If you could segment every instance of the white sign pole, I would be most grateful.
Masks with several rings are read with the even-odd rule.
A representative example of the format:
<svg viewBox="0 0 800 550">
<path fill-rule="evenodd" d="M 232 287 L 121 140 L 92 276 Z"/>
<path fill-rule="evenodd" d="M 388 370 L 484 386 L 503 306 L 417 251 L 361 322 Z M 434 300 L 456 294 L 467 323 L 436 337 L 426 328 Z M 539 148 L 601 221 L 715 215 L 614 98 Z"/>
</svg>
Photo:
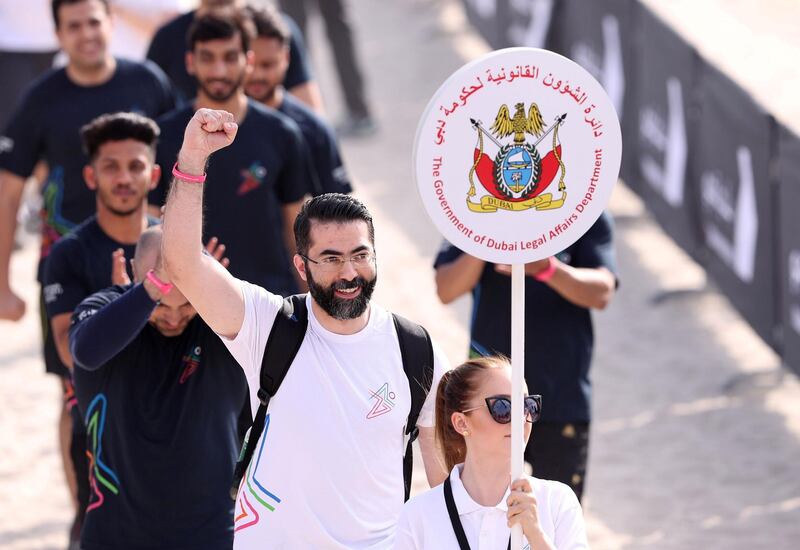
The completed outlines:
<svg viewBox="0 0 800 550">
<path fill-rule="evenodd" d="M 525 347 L 525 264 L 513 264 L 512 268 L 511 323 L 511 359 L 512 363 L 511 428 L 511 463 L 510 468 L 512 481 L 520 478 L 523 474 L 523 458 L 525 445 L 523 432 L 525 419 L 524 415 L 520 414 L 524 407 L 523 398 L 524 393 Z M 512 530 L 512 550 L 522 550 L 522 528 L 516 524 Z"/>
</svg>

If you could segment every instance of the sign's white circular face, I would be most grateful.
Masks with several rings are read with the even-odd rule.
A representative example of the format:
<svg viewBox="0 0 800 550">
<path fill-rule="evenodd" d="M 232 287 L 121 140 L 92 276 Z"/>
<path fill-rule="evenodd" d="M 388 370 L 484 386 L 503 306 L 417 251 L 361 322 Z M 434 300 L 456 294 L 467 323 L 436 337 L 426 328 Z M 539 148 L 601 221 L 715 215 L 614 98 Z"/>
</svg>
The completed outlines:
<svg viewBox="0 0 800 550">
<path fill-rule="evenodd" d="M 529 48 L 511 48 L 493 52 L 459 69 L 440 87 L 426 109 L 417 130 L 414 152 L 414 169 L 419 192 L 429 215 L 447 240 L 469 254 L 494 263 L 526 263 L 557 254 L 579 239 L 602 214 L 618 177 L 621 158 L 621 131 L 616 111 L 604 89 L 586 70 L 563 56 L 544 50 Z"/>
</svg>

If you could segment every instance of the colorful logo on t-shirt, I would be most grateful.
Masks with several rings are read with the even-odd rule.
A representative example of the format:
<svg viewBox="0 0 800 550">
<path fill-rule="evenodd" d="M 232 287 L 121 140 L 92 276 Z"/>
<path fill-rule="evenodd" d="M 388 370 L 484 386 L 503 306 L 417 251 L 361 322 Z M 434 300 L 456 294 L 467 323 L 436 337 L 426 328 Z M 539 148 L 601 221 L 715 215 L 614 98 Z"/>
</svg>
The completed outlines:
<svg viewBox="0 0 800 550">
<path fill-rule="evenodd" d="M 184 367 L 178 383 L 184 384 L 189 377 L 199 368 L 201 356 L 201 347 L 199 346 L 192 345 L 182 359 L 182 364 Z"/>
<path fill-rule="evenodd" d="M 90 501 L 86 509 L 87 513 L 103 505 L 105 498 L 101 486 L 115 495 L 119 494 L 120 481 L 117 475 L 103 462 L 102 451 L 102 438 L 105 425 L 107 405 L 105 394 L 97 394 L 90 404 L 85 418 L 89 448 L 86 453 L 89 460 L 89 482 L 93 493 L 90 497 Z"/>
<path fill-rule="evenodd" d="M 267 172 L 266 168 L 256 161 L 247 169 L 242 170 L 241 173 L 242 177 L 244 178 L 237 191 L 237 196 L 242 196 L 256 189 L 262 185 Z"/>
<path fill-rule="evenodd" d="M 376 400 L 372 408 L 368 413 L 366 417 L 368 419 L 372 419 L 387 413 L 393 409 L 395 405 L 394 400 L 396 396 L 394 392 L 389 391 L 388 382 L 383 384 L 377 392 L 371 392 L 370 400 L 374 399 Z"/>
<path fill-rule="evenodd" d="M 64 191 L 64 169 L 60 166 L 56 166 L 51 169 L 47 183 L 43 191 L 43 204 L 42 213 L 43 222 L 42 227 L 41 254 L 43 258 L 48 255 L 53 244 L 61 237 L 73 229 L 77 225 L 62 217 L 62 206 Z"/>
<path fill-rule="evenodd" d="M 239 488 L 235 519 L 235 532 L 254 526 L 261 520 L 257 509 L 251 502 L 251 497 L 255 501 L 271 512 L 276 510 L 274 504 L 281 503 L 281 499 L 263 486 L 256 476 L 263 453 L 270 423 L 270 415 L 267 413 L 258 452 L 251 461 Z M 271 505 L 268 500 L 275 501 Z"/>
</svg>

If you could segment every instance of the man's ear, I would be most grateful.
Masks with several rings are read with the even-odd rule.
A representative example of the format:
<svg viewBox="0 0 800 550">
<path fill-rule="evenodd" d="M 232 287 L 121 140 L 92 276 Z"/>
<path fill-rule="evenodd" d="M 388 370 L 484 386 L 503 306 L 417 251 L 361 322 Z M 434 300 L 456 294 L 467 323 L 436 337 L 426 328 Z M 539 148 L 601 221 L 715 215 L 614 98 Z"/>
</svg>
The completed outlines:
<svg viewBox="0 0 800 550">
<path fill-rule="evenodd" d="M 97 190 L 96 173 L 91 165 L 88 164 L 83 167 L 83 177 L 86 185 L 90 190 L 95 191 Z"/>
<path fill-rule="evenodd" d="M 304 259 L 298 254 L 294 254 L 293 261 L 294 265 L 302 280 L 307 283 L 308 282 L 306 270 L 306 265 Z"/>
<path fill-rule="evenodd" d="M 158 186 L 161 176 L 161 168 L 159 164 L 154 164 L 152 169 L 150 186 L 148 186 L 148 190 L 152 191 L 154 189 Z"/>
<path fill-rule="evenodd" d="M 195 75 L 194 59 L 194 55 L 191 51 L 187 51 L 185 57 L 186 71 L 191 75 Z"/>
</svg>

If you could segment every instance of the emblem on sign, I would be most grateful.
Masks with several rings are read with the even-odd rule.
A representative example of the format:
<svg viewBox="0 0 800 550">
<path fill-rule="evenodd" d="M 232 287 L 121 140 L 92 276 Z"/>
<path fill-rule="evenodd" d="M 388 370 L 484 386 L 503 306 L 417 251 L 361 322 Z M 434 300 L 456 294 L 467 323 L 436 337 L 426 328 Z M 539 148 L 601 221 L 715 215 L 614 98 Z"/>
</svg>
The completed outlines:
<svg viewBox="0 0 800 550">
<path fill-rule="evenodd" d="M 499 209 L 511 211 L 518 211 L 531 209 L 546 210 L 561 208 L 566 198 L 565 165 L 561 155 L 561 146 L 558 136 L 558 128 L 565 122 L 566 114 L 556 117 L 549 129 L 545 130 L 546 124 L 536 102 L 531 102 L 526 115 L 524 102 L 515 103 L 515 112 L 512 118 L 507 104 L 501 105 L 489 132 L 480 120 L 469 119 L 477 134 L 477 141 L 468 177 L 470 185 L 467 195 L 467 205 L 472 212 L 495 212 Z M 560 172 L 558 191 L 561 195 L 555 199 L 552 192 L 544 193 Z M 539 152 L 543 141 L 552 132 L 552 147 L 542 156 Z M 487 152 L 484 136 L 498 149 L 493 160 Z M 477 194 L 475 179 L 479 181 L 488 194 L 475 201 Z M 514 140 L 506 144 L 501 141 L 512 136 Z M 527 135 L 537 139 L 530 144 L 527 140 Z"/>
<path fill-rule="evenodd" d="M 600 84 L 584 68 L 553 52 L 528 48 L 511 48 L 490 53 L 467 64 L 447 78 L 429 102 L 418 126 L 414 150 L 415 177 L 422 203 L 437 228 L 449 242 L 468 254 L 489 262 L 509 264 L 527 263 L 561 253 L 590 229 L 604 210 L 618 177 L 621 158 L 621 132 L 614 106 Z"/>
</svg>

